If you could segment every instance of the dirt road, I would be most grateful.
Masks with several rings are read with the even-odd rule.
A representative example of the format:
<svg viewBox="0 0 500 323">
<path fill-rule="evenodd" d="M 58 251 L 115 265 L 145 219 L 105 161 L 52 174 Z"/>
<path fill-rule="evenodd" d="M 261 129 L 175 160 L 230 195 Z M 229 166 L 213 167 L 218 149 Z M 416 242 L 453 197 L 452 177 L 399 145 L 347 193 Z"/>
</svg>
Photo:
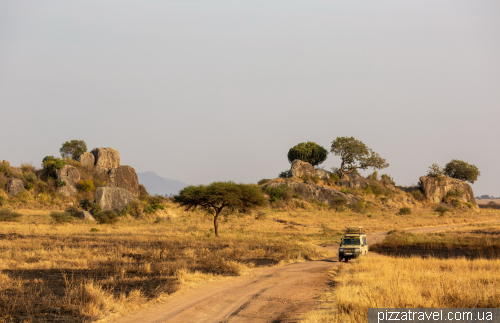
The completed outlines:
<svg viewBox="0 0 500 323">
<path fill-rule="evenodd" d="M 330 260 L 302 262 L 285 266 L 256 269 L 247 275 L 233 278 L 216 283 L 209 283 L 203 286 L 176 295 L 168 302 L 156 305 L 131 315 L 117 319 L 113 322 L 133 323 L 138 322 L 150 323 L 171 322 L 277 322 L 297 322 L 300 315 L 315 308 L 317 297 L 329 288 L 328 283 L 328 271 L 335 266 L 344 265 L 335 258 Z M 419 233 L 443 231 L 463 224 L 405 230 L 407 232 Z M 368 234 L 369 245 L 380 242 L 385 238 L 386 233 Z M 331 246 L 326 248 L 336 251 L 339 246 Z"/>
</svg>

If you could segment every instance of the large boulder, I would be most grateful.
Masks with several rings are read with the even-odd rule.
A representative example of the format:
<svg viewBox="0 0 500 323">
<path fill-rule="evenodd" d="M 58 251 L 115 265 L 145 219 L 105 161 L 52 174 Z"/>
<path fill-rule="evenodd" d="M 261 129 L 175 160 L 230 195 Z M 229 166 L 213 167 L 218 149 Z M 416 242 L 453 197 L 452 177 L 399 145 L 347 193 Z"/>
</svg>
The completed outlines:
<svg viewBox="0 0 500 323">
<path fill-rule="evenodd" d="M 130 166 L 124 165 L 114 169 L 111 169 L 108 173 L 109 182 L 108 185 L 112 187 L 117 187 L 125 189 L 137 197 L 139 196 L 139 184 L 138 177 L 136 173 L 135 169 Z"/>
<path fill-rule="evenodd" d="M 355 204 L 360 199 L 353 195 L 344 193 L 339 190 L 310 183 L 286 182 L 277 182 L 273 181 L 263 187 L 268 187 L 275 188 L 279 186 L 284 184 L 292 188 L 294 194 L 298 194 L 307 199 L 311 199 L 313 198 L 321 202 L 325 203 L 329 203 L 332 199 L 337 198 L 343 198 L 347 199 L 348 205 Z"/>
<path fill-rule="evenodd" d="M 346 187 L 359 188 L 363 188 L 369 185 L 369 180 L 362 176 L 354 173 L 345 173 L 342 178 L 338 181 L 336 183 L 337 186 Z"/>
<path fill-rule="evenodd" d="M 95 166 L 101 167 L 104 168 L 118 168 L 120 165 L 120 155 L 118 151 L 112 148 L 96 148 L 91 151 L 95 158 Z"/>
<path fill-rule="evenodd" d="M 103 210 L 113 210 L 118 213 L 122 210 L 124 206 L 137 199 L 136 197 L 126 190 L 121 188 L 115 187 L 100 187 L 96 189 L 95 199 L 96 203 L 100 205 Z"/>
<path fill-rule="evenodd" d="M 86 152 L 84 153 L 78 157 L 78 161 L 79 161 L 81 166 L 86 167 L 93 167 L 95 163 L 95 158 L 93 154 L 89 152 Z"/>
<path fill-rule="evenodd" d="M 304 176 L 308 178 L 310 177 L 314 177 L 315 175 L 315 170 L 313 166 L 309 163 L 297 159 L 293 161 L 292 160 L 291 170 L 291 174 L 292 176 L 300 178 Z"/>
<path fill-rule="evenodd" d="M 56 171 L 56 176 L 57 180 L 63 181 L 67 184 L 59 188 L 58 192 L 66 196 L 71 196 L 77 192 L 77 185 L 80 180 L 80 174 L 76 168 L 70 165 L 65 165 L 64 167 Z"/>
<path fill-rule="evenodd" d="M 429 176 L 421 176 L 420 180 L 425 197 L 429 200 L 435 203 L 441 203 L 448 192 L 453 191 L 461 191 L 465 193 L 461 197 L 457 197 L 460 201 L 476 204 L 471 186 L 464 181 L 444 176 L 433 177 Z"/>
<path fill-rule="evenodd" d="M 89 211 L 82 210 L 79 214 L 78 217 L 83 220 L 95 221 L 95 219 Z"/>
<path fill-rule="evenodd" d="M 18 194 L 24 190 L 24 184 L 22 180 L 16 178 L 12 178 L 7 184 L 6 187 L 7 193 L 12 196 L 14 196 Z"/>
<path fill-rule="evenodd" d="M 316 177 L 318 177 L 322 180 L 329 180 L 332 174 L 332 173 L 323 169 L 316 169 L 315 172 Z"/>
</svg>

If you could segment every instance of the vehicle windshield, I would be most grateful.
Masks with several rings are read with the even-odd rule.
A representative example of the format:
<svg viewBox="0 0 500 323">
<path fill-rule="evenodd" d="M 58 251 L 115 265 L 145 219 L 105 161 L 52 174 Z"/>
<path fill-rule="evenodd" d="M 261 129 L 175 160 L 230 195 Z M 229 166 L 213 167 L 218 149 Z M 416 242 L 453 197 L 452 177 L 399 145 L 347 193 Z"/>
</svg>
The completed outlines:
<svg viewBox="0 0 500 323">
<path fill-rule="evenodd" d="M 342 243 L 342 245 L 359 245 L 361 244 L 360 239 L 355 239 L 356 238 L 352 239 L 344 239 Z"/>
</svg>

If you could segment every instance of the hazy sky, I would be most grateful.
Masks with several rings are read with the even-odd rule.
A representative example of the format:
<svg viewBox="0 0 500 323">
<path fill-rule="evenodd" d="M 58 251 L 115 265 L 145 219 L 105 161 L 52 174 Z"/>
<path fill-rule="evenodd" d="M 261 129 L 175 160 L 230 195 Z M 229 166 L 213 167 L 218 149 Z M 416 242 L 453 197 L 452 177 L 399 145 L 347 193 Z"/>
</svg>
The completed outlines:
<svg viewBox="0 0 500 323">
<path fill-rule="evenodd" d="M 122 163 L 135 167 L 138 172 L 154 171 L 160 175 L 193 184 L 217 181 L 255 182 L 262 178 L 273 178 L 290 166 L 286 156 L 290 147 L 302 141 L 314 141 L 328 149 L 336 136 L 355 136 L 387 160 L 391 166 L 381 172 L 391 174 L 398 185 L 415 184 L 432 163 L 445 164 L 454 158 L 478 165 L 482 175 L 473 186 L 475 194 L 500 195 L 500 2 L 475 0 L 361 1 L 249 1 L 143 0 L 139 1 L 3 0 L 0 5 L 0 157 L 16 165 L 29 161 L 38 166 L 45 155 L 59 155 L 59 149 L 64 140 L 84 139 L 89 147 L 112 147 L 120 151 Z M 339 165 L 339 159 L 331 154 L 324 164 L 326 169 Z"/>
</svg>

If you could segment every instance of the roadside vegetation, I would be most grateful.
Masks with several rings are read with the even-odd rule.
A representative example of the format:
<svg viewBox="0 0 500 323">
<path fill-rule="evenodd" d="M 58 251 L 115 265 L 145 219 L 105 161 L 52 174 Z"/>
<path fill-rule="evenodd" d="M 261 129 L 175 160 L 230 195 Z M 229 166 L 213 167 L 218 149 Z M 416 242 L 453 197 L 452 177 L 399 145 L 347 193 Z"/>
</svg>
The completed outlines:
<svg viewBox="0 0 500 323">
<path fill-rule="evenodd" d="M 500 267 L 500 259 L 490 260 L 484 259 L 468 260 L 464 258 L 454 259 L 420 258 L 422 257 L 398 258 L 378 255 L 359 259 L 356 263 L 342 266 L 331 272 L 331 284 L 335 286 L 330 293 L 323 294 L 320 300 L 322 309 L 307 313 L 301 322 L 306 323 L 362 323 L 367 322 L 368 308 L 500 308 L 500 281 L 498 274 Z"/>
</svg>

